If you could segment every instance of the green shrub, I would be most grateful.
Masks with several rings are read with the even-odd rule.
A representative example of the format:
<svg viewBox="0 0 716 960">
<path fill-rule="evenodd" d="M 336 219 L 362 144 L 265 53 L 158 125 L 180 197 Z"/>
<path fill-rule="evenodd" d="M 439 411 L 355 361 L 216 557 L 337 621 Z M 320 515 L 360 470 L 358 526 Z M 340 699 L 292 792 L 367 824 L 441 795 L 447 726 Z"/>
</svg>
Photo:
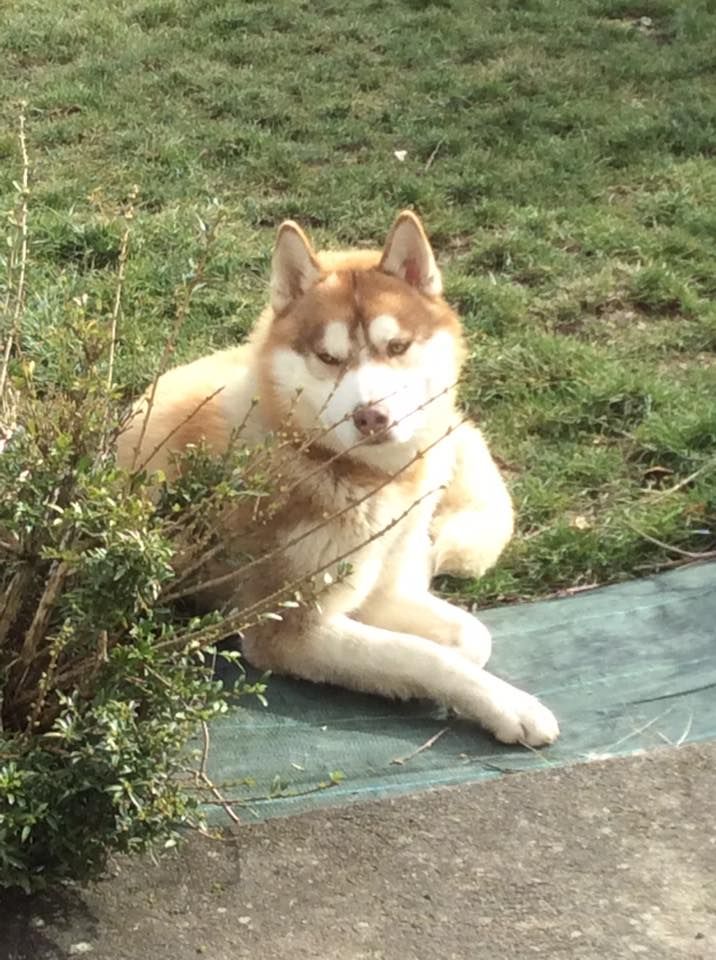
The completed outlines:
<svg viewBox="0 0 716 960">
<path fill-rule="evenodd" d="M 324 567 L 236 610 L 234 603 L 200 616 L 193 605 L 211 581 L 242 575 L 268 555 L 246 556 L 245 544 L 290 496 L 297 477 L 285 475 L 295 461 L 283 454 L 297 439 L 281 431 L 248 448 L 239 435 L 220 458 L 198 445 L 183 451 L 176 481 L 146 473 L 141 462 L 121 470 L 115 459 L 116 440 L 126 423 L 128 402 L 114 381 L 122 359 L 116 348 L 123 334 L 121 303 L 131 301 L 143 277 L 127 269 L 136 190 L 119 212 L 98 208 L 97 221 L 81 227 L 64 222 L 60 247 L 73 279 L 46 296 L 41 257 L 47 252 L 47 232 L 31 245 L 28 227 L 28 162 L 21 122 L 23 168 L 0 275 L 0 885 L 36 890 L 63 879 L 86 880 L 101 871 L 109 854 L 175 844 L 180 826 L 203 826 L 201 801 L 209 799 L 231 809 L 206 774 L 207 723 L 241 694 L 263 696 L 264 682 L 248 684 L 235 651 L 221 649 L 221 641 L 266 618 L 281 620 L 281 609 L 311 602 L 331 578 L 315 579 Z M 180 332 L 207 277 L 207 263 L 220 218 L 209 225 L 199 218 L 199 251 L 178 290 L 153 384 L 172 360 Z M 47 323 L 42 331 L 28 319 L 32 280 L 37 278 Z M 231 690 L 215 680 L 218 656 L 235 661 L 239 679 Z M 226 530 L 244 520 L 245 543 L 226 543 Z M 115 288 L 93 286 L 93 274 L 103 271 L 107 280 L 115 268 Z M 197 752 L 195 738 L 203 734 L 204 750 Z"/>
<path fill-rule="evenodd" d="M 188 537 L 210 550 L 218 513 L 243 495 L 247 453 L 212 462 L 198 449 L 188 455 L 181 483 L 167 490 L 156 506 L 147 495 L 147 479 L 141 472 L 131 475 L 115 467 L 112 449 L 117 429 L 116 394 L 106 386 L 106 333 L 78 305 L 71 305 L 55 347 L 69 358 L 62 381 L 37 386 L 31 364 L 12 363 L 5 403 L 5 438 L 0 468 L 0 884 L 34 889 L 61 877 L 87 878 L 102 868 L 108 852 L 139 850 L 156 843 L 172 843 L 179 824 L 199 822 L 197 797 L 176 776 L 189 763 L 188 744 L 206 721 L 227 708 L 229 693 L 213 679 L 214 642 L 232 629 L 226 618 L 183 616 L 162 598 L 195 554 L 185 548 Z"/>
<path fill-rule="evenodd" d="M 219 518 L 246 496 L 255 498 L 271 487 L 263 469 L 267 448 L 251 452 L 238 447 L 217 461 L 198 448 L 187 451 L 181 479 L 153 500 L 141 465 L 130 473 L 115 466 L 114 447 L 125 404 L 111 380 L 128 232 L 117 251 L 119 293 L 110 317 L 81 297 L 66 303 L 48 333 L 37 361 L 27 351 L 21 329 L 27 282 L 27 163 L 4 260 L 0 368 L 0 886 L 18 886 L 30 892 L 65 878 L 84 880 L 101 872 L 109 853 L 174 844 L 180 825 L 202 825 L 199 788 L 206 774 L 191 776 L 191 741 L 211 718 L 227 709 L 232 694 L 263 693 L 263 684 L 238 683 L 235 691 L 226 690 L 213 678 L 217 655 L 237 659 L 236 653 L 217 651 L 217 642 L 239 627 L 240 614 L 197 616 L 165 600 L 180 580 L 185 594 L 204 576 L 202 557 L 215 552 Z M 185 287 L 174 330 L 165 349 L 165 363 L 193 291 L 201 284 L 201 257 Z"/>
</svg>

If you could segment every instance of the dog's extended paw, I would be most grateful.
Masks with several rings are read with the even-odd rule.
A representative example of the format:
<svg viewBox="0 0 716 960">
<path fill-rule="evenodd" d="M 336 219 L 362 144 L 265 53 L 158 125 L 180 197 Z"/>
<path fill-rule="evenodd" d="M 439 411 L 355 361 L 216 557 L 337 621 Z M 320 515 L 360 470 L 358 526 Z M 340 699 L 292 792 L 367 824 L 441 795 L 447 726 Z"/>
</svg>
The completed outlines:
<svg viewBox="0 0 716 960">
<path fill-rule="evenodd" d="M 506 700 L 501 710 L 501 715 L 492 728 L 496 738 L 505 743 L 522 743 L 534 747 L 545 746 L 554 742 L 559 736 L 559 727 L 555 715 L 536 698 L 522 691 L 514 690 Z"/>
</svg>

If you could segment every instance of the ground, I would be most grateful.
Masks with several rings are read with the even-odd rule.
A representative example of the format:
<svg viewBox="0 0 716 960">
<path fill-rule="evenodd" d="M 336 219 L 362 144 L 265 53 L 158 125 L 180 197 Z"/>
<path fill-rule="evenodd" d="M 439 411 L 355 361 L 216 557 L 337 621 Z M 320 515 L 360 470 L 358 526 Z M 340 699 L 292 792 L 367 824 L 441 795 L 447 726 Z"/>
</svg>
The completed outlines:
<svg viewBox="0 0 716 960">
<path fill-rule="evenodd" d="M 584 765 L 538 774 L 517 774 L 498 781 L 271 821 L 244 829 L 222 845 L 196 837 L 180 854 L 166 856 L 157 866 L 146 860 L 115 861 L 107 878 L 85 891 L 71 888 L 53 897 L 1 901 L 0 956 L 4 960 L 65 960 L 84 951 L 91 960 L 245 960 L 309 957 L 337 960 L 501 960 L 622 960 L 639 955 L 651 960 L 708 960 L 716 953 L 716 748 L 714 744 L 662 749 L 642 757 Z"/>
<path fill-rule="evenodd" d="M 445 272 L 447 295 L 464 316 L 471 349 L 463 400 L 489 436 L 517 496 L 520 534 L 500 568 L 479 582 L 444 585 L 481 604 L 546 595 L 560 589 L 621 579 L 677 562 L 716 545 L 716 365 L 716 171 L 716 87 L 711 81 L 716 7 L 713 0 L 539 0 L 474 4 L 468 0 L 332 3 L 171 0 L 118 3 L 12 0 L 4 5 L 0 55 L 0 208 L 12 206 L 20 168 L 16 131 L 20 100 L 26 99 L 31 172 L 29 297 L 23 332 L 24 350 L 48 376 L 58 365 L 52 327 L 65 322 L 64 302 L 85 292 L 101 321 L 108 324 L 124 222 L 116 212 L 136 188 L 116 373 L 128 393 L 147 382 L 172 322 L 176 289 L 197 251 L 197 216 L 215 217 L 214 197 L 224 217 L 208 272 L 178 339 L 177 359 L 241 339 L 264 302 L 271 243 L 279 221 L 294 216 L 323 244 L 380 244 L 397 209 L 410 205 L 422 213 Z"/>
</svg>

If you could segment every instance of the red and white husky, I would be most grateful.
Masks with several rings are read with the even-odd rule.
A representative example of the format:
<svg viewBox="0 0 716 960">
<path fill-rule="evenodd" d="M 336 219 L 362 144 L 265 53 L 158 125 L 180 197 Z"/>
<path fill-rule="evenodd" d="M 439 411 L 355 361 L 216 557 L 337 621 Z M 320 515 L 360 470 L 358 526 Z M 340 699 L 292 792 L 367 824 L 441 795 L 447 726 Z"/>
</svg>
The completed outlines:
<svg viewBox="0 0 716 960">
<path fill-rule="evenodd" d="M 302 230 L 290 221 L 280 227 L 273 257 L 269 304 L 247 343 L 170 371 L 161 377 L 143 437 L 144 399 L 120 441 L 119 460 L 127 465 L 137 461 L 170 474 L 175 452 L 200 441 L 221 452 L 239 426 L 248 443 L 289 427 L 298 440 L 287 455 L 293 494 L 270 523 L 253 532 L 249 551 L 273 556 L 230 600 L 239 609 L 347 555 L 352 569 L 321 594 L 320 603 L 285 612 L 283 622 L 266 623 L 247 633 L 243 652 L 256 667 L 392 697 L 429 697 L 486 726 L 499 740 L 539 746 L 555 741 L 559 731 L 554 715 L 536 699 L 484 670 L 492 645 L 488 630 L 470 614 L 429 592 L 432 575 L 443 572 L 479 575 L 494 564 L 513 532 L 511 500 L 480 431 L 457 413 L 454 388 L 465 355 L 459 319 L 442 297 L 442 278 L 421 223 L 413 213 L 403 211 L 392 226 L 383 251 L 314 252 Z"/>
</svg>

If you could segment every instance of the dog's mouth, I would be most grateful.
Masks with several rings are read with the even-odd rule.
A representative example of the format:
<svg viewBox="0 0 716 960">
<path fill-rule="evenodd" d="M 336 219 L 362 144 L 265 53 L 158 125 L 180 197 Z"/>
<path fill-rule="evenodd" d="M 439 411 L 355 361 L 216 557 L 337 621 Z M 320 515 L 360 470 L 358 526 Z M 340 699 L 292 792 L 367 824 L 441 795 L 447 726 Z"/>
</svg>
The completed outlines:
<svg viewBox="0 0 716 960">
<path fill-rule="evenodd" d="M 395 429 L 395 422 L 385 427 L 375 429 L 363 433 L 361 437 L 362 445 L 377 446 L 396 442 Z"/>
<path fill-rule="evenodd" d="M 371 430 L 365 430 L 360 432 L 360 438 L 358 442 L 360 446 L 373 447 L 389 446 L 394 443 L 401 443 L 403 439 L 401 433 L 399 421 L 394 421 L 383 427 L 377 427 Z"/>
</svg>

